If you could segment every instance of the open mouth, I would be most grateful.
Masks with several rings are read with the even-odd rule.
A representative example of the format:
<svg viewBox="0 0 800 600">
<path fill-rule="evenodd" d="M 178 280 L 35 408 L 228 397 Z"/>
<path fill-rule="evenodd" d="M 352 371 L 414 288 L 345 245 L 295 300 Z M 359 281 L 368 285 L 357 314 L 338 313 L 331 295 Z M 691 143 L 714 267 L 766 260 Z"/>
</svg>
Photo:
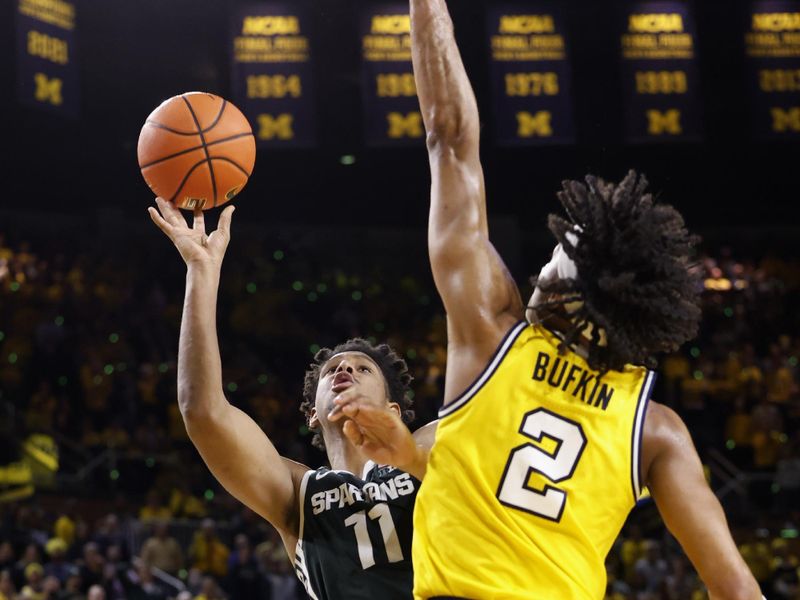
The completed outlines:
<svg viewBox="0 0 800 600">
<path fill-rule="evenodd" d="M 354 381 L 351 375 L 347 373 L 338 373 L 334 378 L 332 385 L 332 390 L 337 393 L 343 391 L 353 385 Z"/>
</svg>

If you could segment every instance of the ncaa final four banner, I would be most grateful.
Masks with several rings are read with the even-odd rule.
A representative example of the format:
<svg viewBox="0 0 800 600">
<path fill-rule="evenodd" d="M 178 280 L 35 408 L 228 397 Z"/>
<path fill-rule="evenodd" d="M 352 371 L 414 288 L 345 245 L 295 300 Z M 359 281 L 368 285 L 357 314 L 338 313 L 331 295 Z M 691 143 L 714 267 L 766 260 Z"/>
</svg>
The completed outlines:
<svg viewBox="0 0 800 600">
<path fill-rule="evenodd" d="M 18 100 L 24 105 L 74 118 L 79 115 L 79 81 L 76 48 L 76 3 L 65 0 L 17 0 L 16 21 Z"/>
<path fill-rule="evenodd" d="M 487 14 L 490 50 L 491 87 L 494 107 L 495 137 L 497 145 L 536 145 L 573 143 L 575 136 L 571 87 L 571 71 L 562 15 L 557 4 L 551 3 L 524 3 L 490 7 Z"/>
<path fill-rule="evenodd" d="M 360 23 L 360 37 L 362 49 L 362 82 L 364 102 L 364 121 L 365 143 L 369 146 L 422 146 L 425 134 L 424 127 L 417 97 L 411 58 L 411 44 L 409 6 L 405 4 L 381 4 L 364 7 Z"/>
<path fill-rule="evenodd" d="M 745 46 L 748 66 L 747 70 L 748 84 L 751 91 L 752 120 L 755 136 L 766 139 L 800 139 L 800 2 L 793 0 L 764 0 L 752 4 L 745 35 Z"/>
<path fill-rule="evenodd" d="M 315 145 L 317 141 L 313 91 L 311 55 L 308 29 L 310 22 L 305 6 L 294 2 L 249 5 L 237 10 L 233 18 L 232 43 L 232 100 L 250 120 L 258 147 L 306 147 Z"/>
<path fill-rule="evenodd" d="M 634 2 L 625 13 L 624 32 L 621 37 L 622 68 L 621 72 L 626 106 L 625 137 L 627 141 L 636 143 L 645 142 L 689 141 L 699 140 L 702 135 L 698 69 L 696 59 L 696 36 L 695 23 L 688 3 L 679 1 Z"/>
</svg>

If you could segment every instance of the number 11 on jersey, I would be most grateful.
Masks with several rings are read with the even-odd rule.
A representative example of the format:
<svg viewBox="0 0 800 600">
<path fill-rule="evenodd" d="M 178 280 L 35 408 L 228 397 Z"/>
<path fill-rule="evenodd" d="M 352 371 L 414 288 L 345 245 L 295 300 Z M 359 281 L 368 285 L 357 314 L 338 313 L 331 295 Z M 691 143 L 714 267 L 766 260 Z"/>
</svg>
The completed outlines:
<svg viewBox="0 0 800 600">
<path fill-rule="evenodd" d="M 354 528 L 362 569 L 368 569 L 376 564 L 373 548 L 367 526 L 367 516 L 371 520 L 377 520 L 380 528 L 389 563 L 401 562 L 404 558 L 390 510 L 389 505 L 381 503 L 374 506 L 367 512 L 362 510 L 349 516 L 344 522 L 348 527 L 352 526 Z"/>
</svg>

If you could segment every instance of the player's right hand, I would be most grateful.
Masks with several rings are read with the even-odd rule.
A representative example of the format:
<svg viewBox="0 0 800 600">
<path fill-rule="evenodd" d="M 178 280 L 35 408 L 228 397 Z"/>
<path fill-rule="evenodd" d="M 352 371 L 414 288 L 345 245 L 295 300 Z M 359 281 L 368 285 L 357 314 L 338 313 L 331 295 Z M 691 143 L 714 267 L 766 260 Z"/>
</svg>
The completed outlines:
<svg viewBox="0 0 800 600">
<path fill-rule="evenodd" d="M 149 206 L 148 211 L 152 220 L 172 241 L 188 266 L 194 264 L 201 264 L 220 267 L 230 239 L 230 228 L 234 206 L 226 207 L 220 216 L 217 230 L 207 235 L 202 210 L 197 209 L 194 213 L 193 227 L 189 227 L 180 210 L 171 203 L 161 198 L 156 198 L 158 210 Z"/>
<path fill-rule="evenodd" d="M 366 402 L 361 402 L 358 395 L 345 392 L 333 400 L 336 406 L 327 417 L 330 422 L 343 421 L 343 433 L 353 445 L 361 450 L 365 456 L 379 464 L 387 464 L 402 469 L 422 481 L 426 470 L 428 451 L 418 446 L 412 434 L 397 412 L 387 407 L 379 407 Z"/>
</svg>

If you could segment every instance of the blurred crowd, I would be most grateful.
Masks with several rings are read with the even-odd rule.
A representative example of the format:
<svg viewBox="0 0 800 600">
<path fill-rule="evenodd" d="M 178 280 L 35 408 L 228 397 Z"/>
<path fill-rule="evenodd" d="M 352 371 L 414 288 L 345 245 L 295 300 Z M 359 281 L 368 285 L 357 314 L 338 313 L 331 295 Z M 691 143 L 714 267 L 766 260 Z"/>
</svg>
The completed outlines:
<svg viewBox="0 0 800 600">
<path fill-rule="evenodd" d="M 30 503 L 5 504 L 0 512 L 3 518 L 0 534 L 0 599 L 130 600 L 145 599 L 216 600 L 246 598 L 298 600 L 306 597 L 285 554 L 281 539 L 274 530 L 247 509 L 233 507 L 221 531 L 214 519 L 207 517 L 195 523 L 151 517 L 153 506 L 147 505 L 134 514 L 117 505 L 114 510 L 94 520 L 85 518 L 86 507 L 72 499 L 49 509 Z M 168 510 L 167 506 L 158 506 L 165 516 Z"/>
<path fill-rule="evenodd" d="M 0 598 L 297 598 L 299 590 L 279 538 L 269 526 L 237 504 L 214 482 L 187 439 L 175 398 L 177 340 L 183 296 L 184 266 L 167 241 L 150 239 L 113 245 L 85 236 L 72 243 L 6 234 L 0 244 L 0 466 L 20 461 L 24 439 L 34 433 L 49 435 L 60 449 L 60 471 L 30 498 L 0 504 Z M 800 519 L 800 316 L 795 309 L 800 289 L 800 264 L 796 259 L 724 248 L 707 249 L 698 266 L 704 276 L 704 319 L 699 338 L 662 361 L 656 399 L 674 407 L 688 424 L 715 489 L 722 489 L 740 549 L 770 598 L 799 599 L 797 524 Z M 223 267 L 218 320 L 226 396 L 258 421 L 282 454 L 311 466 L 324 464 L 324 456 L 310 446 L 310 434 L 298 409 L 304 371 L 317 349 L 357 336 L 388 342 L 405 356 L 413 373 L 418 426 L 434 419 L 440 400 L 445 359 L 445 321 L 421 247 L 416 254 L 392 244 L 338 259 L 322 239 L 255 235 L 235 238 Z M 696 573 L 643 500 L 608 559 L 609 599 L 704 599 Z M 105 456 L 78 479 L 81 463 Z"/>
<path fill-rule="evenodd" d="M 606 600 L 707 600 L 709 595 L 685 554 L 672 537 L 662 534 L 651 536 L 645 535 L 642 525 L 632 521 L 618 539 L 608 557 L 606 565 L 608 578 Z M 800 541 L 797 530 L 792 525 L 786 528 L 772 530 L 762 527 L 748 527 L 734 528 L 734 537 L 741 553 L 768 599 L 797 600 L 800 596 L 798 573 L 800 566 Z"/>
</svg>

